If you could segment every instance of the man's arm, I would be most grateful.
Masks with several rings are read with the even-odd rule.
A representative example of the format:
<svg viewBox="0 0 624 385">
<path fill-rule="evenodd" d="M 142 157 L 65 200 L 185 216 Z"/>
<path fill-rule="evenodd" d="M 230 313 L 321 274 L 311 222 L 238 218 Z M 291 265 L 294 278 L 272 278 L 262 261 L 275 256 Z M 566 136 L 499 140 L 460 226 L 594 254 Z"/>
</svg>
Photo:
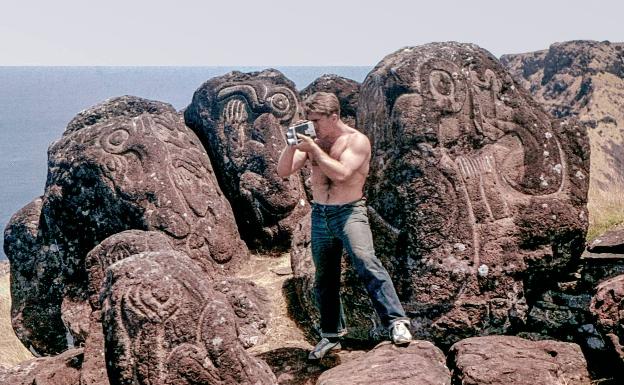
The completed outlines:
<svg viewBox="0 0 624 385">
<path fill-rule="evenodd" d="M 354 173 L 361 168 L 363 164 L 369 160 L 371 151 L 369 139 L 364 135 L 355 135 L 345 149 L 338 159 L 333 159 L 316 144 L 310 139 L 303 142 L 296 147 L 302 146 L 307 152 L 311 152 L 322 172 L 331 180 L 335 182 L 343 182 L 351 178 Z"/>
<path fill-rule="evenodd" d="M 287 145 L 282 151 L 278 162 L 277 169 L 277 173 L 280 178 L 285 178 L 297 171 L 303 167 L 307 158 L 307 153 L 302 151 L 297 150 L 295 146 Z"/>
</svg>

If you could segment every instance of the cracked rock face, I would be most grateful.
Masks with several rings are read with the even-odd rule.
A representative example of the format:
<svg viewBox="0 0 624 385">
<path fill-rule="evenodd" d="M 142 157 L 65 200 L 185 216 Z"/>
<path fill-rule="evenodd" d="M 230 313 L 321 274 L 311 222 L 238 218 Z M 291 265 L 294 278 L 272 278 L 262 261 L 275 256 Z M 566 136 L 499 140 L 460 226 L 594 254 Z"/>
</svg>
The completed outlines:
<svg viewBox="0 0 624 385">
<path fill-rule="evenodd" d="M 618 275 L 599 284 L 596 290 L 596 294 L 592 299 L 590 306 L 590 310 L 596 319 L 598 327 L 607 338 L 609 347 L 614 357 L 618 357 L 621 367 L 624 366 L 624 275 Z"/>
<path fill-rule="evenodd" d="M 130 229 L 159 231 L 166 236 L 173 248 L 186 253 L 207 272 L 213 275 L 235 270 L 248 256 L 247 248 L 240 238 L 229 203 L 219 188 L 208 157 L 196 135 L 184 125 L 179 115 L 167 104 L 131 97 L 112 99 L 81 113 L 72 121 L 64 135 L 49 147 L 48 176 L 44 195 L 17 213 L 10 222 L 5 232 L 5 250 L 16 273 L 12 277 L 14 297 L 13 324 L 21 340 L 36 351 L 45 354 L 58 352 L 84 341 L 87 327 L 75 321 L 89 319 L 88 292 L 88 275 L 85 266 L 86 255 L 95 246 L 109 236 Z"/>
<path fill-rule="evenodd" d="M 579 346 L 575 344 L 549 340 L 539 341 L 531 341 L 512 336 L 491 336 L 468 338 L 453 345 L 449 354 L 448 362 L 453 374 L 453 384 L 463 384 L 504 385 L 509 384 L 528 385 L 541 384 L 564 385 L 590 385 L 590 379 L 585 360 Z"/>
<path fill-rule="evenodd" d="M 296 173 L 285 180 L 277 176 L 276 169 L 281 151 L 285 145 L 285 133 L 288 126 L 298 120 L 301 115 L 298 94 L 293 83 L 276 70 L 266 70 L 261 72 L 249 73 L 232 72 L 209 80 L 195 92 L 192 102 L 185 112 L 185 123 L 194 130 L 203 142 L 212 160 L 221 188 L 232 204 L 241 235 L 251 248 L 269 250 L 286 250 L 290 244 L 293 229 L 298 221 L 310 208 L 307 202 L 300 176 Z"/>
<path fill-rule="evenodd" d="M 339 365 L 324 372 L 318 379 L 317 385 L 362 384 L 410 384 L 415 383 L 423 385 L 451 385 L 451 379 L 450 373 L 445 363 L 445 357 L 442 351 L 429 342 L 423 341 L 412 341 L 408 347 L 398 347 L 387 342 L 379 345 L 361 357 L 347 363 Z"/>
</svg>

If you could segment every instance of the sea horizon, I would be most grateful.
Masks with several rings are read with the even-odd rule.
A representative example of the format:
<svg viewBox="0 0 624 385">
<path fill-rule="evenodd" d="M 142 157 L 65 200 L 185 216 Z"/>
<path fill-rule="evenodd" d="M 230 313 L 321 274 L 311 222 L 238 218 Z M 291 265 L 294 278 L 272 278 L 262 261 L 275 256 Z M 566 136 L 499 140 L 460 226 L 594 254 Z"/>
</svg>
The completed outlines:
<svg viewBox="0 0 624 385">
<path fill-rule="evenodd" d="M 374 66 L 62 66 L 25 65 L 21 66 L 0 66 L 0 174 L 5 182 L 0 185 L 0 226 L 4 230 L 11 216 L 34 199 L 43 194 L 47 175 L 47 146 L 60 137 L 69 121 L 79 112 L 113 97 L 128 95 L 169 103 L 178 111 L 188 106 L 196 89 L 209 79 L 236 70 L 243 72 L 252 72 L 270 68 L 278 70 L 295 83 L 297 89 L 301 90 L 323 74 L 335 74 L 361 82 Z M 3 248 L 4 236 L 0 240 L 0 260 L 6 259 Z"/>
</svg>

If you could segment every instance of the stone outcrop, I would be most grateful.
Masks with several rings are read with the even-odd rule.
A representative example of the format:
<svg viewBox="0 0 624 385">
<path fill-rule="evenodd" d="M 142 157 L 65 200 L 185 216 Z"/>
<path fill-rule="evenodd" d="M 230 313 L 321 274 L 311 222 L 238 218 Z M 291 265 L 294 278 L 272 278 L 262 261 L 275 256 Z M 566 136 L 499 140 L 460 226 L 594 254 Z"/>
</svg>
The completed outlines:
<svg viewBox="0 0 624 385">
<path fill-rule="evenodd" d="M 608 343 L 611 350 L 619 360 L 620 371 L 624 366 L 624 275 L 619 275 L 602 282 L 597 288 L 596 294 L 592 299 L 590 308 L 592 313 L 596 318 L 598 326 L 601 331 L 607 338 Z"/>
<path fill-rule="evenodd" d="M 501 60 L 519 84 L 528 91 L 548 112 L 557 117 L 576 116 L 587 129 L 591 147 L 591 162 L 588 209 L 593 222 L 587 237 L 592 241 L 584 253 L 576 275 L 561 279 L 540 298 L 529 317 L 529 322 L 542 334 L 579 341 L 588 354 L 589 363 L 610 372 L 614 366 L 609 362 L 609 356 L 618 355 L 612 351 L 611 338 L 601 333 L 602 329 L 589 309 L 590 301 L 598 286 L 608 279 L 624 273 L 624 259 L 621 230 L 615 230 L 599 235 L 606 229 L 610 228 L 624 217 L 620 202 L 624 186 L 623 128 L 624 116 L 622 102 L 624 98 L 624 44 L 592 41 L 570 41 L 552 44 L 547 50 L 520 54 L 504 55 Z"/>
<path fill-rule="evenodd" d="M 174 251 L 167 236 L 163 233 L 155 231 L 128 230 L 108 237 L 89 252 L 86 258 L 86 266 L 88 273 L 88 286 L 89 304 L 88 317 L 83 316 L 88 323 L 88 327 L 85 340 L 83 369 L 81 373 L 81 381 L 86 385 L 109 385 L 108 377 L 106 373 L 105 353 L 105 337 L 101 322 L 102 316 L 102 308 L 100 295 L 104 288 L 105 276 L 107 268 L 117 262 L 136 254 L 161 251 Z"/>
<path fill-rule="evenodd" d="M 525 385 L 590 385 L 590 380 L 585 360 L 579 346 L 574 344 L 555 341 L 531 341 L 511 336 L 491 336 L 470 338 L 456 343 L 451 349 L 448 362 L 453 374 L 453 384 L 464 385 Z"/>
<path fill-rule="evenodd" d="M 592 249 L 580 260 L 586 230 L 589 148 L 584 128 L 574 119 L 555 120 L 543 111 L 488 52 L 470 44 L 439 43 L 399 50 L 383 59 L 361 85 L 335 76 L 322 76 L 299 95 L 290 81 L 274 69 L 245 75 L 237 71 L 208 81 L 198 89 L 184 116 L 190 130 L 170 105 L 133 97 L 116 98 L 82 112 L 71 121 L 61 139 L 50 145 L 48 178 L 45 193 L 15 214 L 5 231 L 5 250 L 11 261 L 14 327 L 30 350 L 49 355 L 77 346 L 66 353 L 0 372 L 0 383 L 105 385 L 116 384 L 297 384 L 320 383 L 452 383 L 442 351 L 429 342 L 417 341 L 401 349 L 385 342 L 367 353 L 358 352 L 342 365 L 336 355 L 329 371 L 323 362 L 307 367 L 304 348 L 262 351 L 272 366 L 250 353 L 266 336 L 270 316 L 266 290 L 233 276 L 248 259 L 247 245 L 270 254 L 290 247 L 293 276 L 283 290 L 290 298 L 290 310 L 311 340 L 316 340 L 318 315 L 312 294 L 314 269 L 310 254 L 309 206 L 300 174 L 283 180 L 274 173 L 286 127 L 301 116 L 300 97 L 320 89 L 337 93 L 347 122 L 357 113 L 357 125 L 370 137 L 373 150 L 366 193 L 377 253 L 391 275 L 411 321 L 411 332 L 444 348 L 452 346 L 453 384 L 500 383 L 589 384 L 586 364 L 577 345 L 549 341 L 533 342 L 515 337 L 464 338 L 477 335 L 522 333 L 539 339 L 549 335 L 569 341 L 584 340 L 587 348 L 603 351 L 608 344 L 621 362 L 621 281 L 612 262 L 607 271 L 597 267 L 609 250 L 616 256 L 618 237 Z M 343 258 L 342 295 L 349 331 L 344 344 L 365 347 L 387 336 L 357 275 Z M 289 357 L 296 367 L 277 362 L 280 356 Z M 600 285 L 592 301 L 593 286 Z"/>
<path fill-rule="evenodd" d="M 591 148 L 591 165 L 588 207 L 592 217 L 593 226 L 588 236 L 591 240 L 624 217 L 624 209 L 620 209 L 621 203 L 619 198 L 624 190 L 624 43 L 617 43 L 590 41 L 570 41 L 552 44 L 547 50 L 520 54 L 503 55 L 501 61 L 522 87 L 530 91 L 532 95 L 548 112 L 557 117 L 575 116 L 587 127 Z"/>
<path fill-rule="evenodd" d="M 552 114 L 557 117 L 576 116 L 582 117 L 582 110 L 588 107 L 594 92 L 599 91 L 594 84 L 595 76 L 604 75 L 612 75 L 616 78 L 624 79 L 624 65 L 622 61 L 624 57 L 624 43 L 617 43 L 590 41 L 571 41 L 552 44 L 549 49 L 530 53 L 502 55 L 501 63 L 508 68 L 520 85 L 531 92 L 540 103 Z"/>
<path fill-rule="evenodd" d="M 152 252 L 134 255 L 110 266 L 108 270 L 105 290 L 103 294 L 102 320 L 106 339 L 106 362 L 111 383 L 118 384 L 212 383 L 231 384 L 276 384 L 275 377 L 266 363 L 246 353 L 237 336 L 236 317 L 225 295 L 216 291 L 204 273 L 190 258 L 179 252 Z"/>
<path fill-rule="evenodd" d="M 309 209 L 300 177 L 294 174 L 285 180 L 277 176 L 276 169 L 280 154 L 285 145 L 285 132 L 290 123 L 299 120 L 301 113 L 299 97 L 293 83 L 276 70 L 266 70 L 261 72 L 249 73 L 232 72 L 209 80 L 195 92 L 192 102 L 185 111 L 185 123 L 195 131 L 208 151 L 222 190 L 232 205 L 242 237 L 253 249 L 274 250 L 285 250 L 289 246 L 294 226 Z"/>
<path fill-rule="evenodd" d="M 83 354 L 83 349 L 71 349 L 54 357 L 37 358 L 23 362 L 9 369 L 4 369 L 0 368 L 0 383 L 8 385 L 87 385 L 80 382 L 80 371 L 82 366 Z"/>
<path fill-rule="evenodd" d="M 420 338 L 431 339 L 446 347 L 468 336 L 518 331 L 524 327 L 531 300 L 550 277 L 571 273 L 582 252 L 587 225 L 588 145 L 584 129 L 574 120 L 555 120 L 545 113 L 526 92 L 516 87 L 511 77 L 493 56 L 473 44 L 435 43 L 400 50 L 384 58 L 367 77 L 361 87 L 358 109 L 358 125 L 371 140 L 373 156 L 366 192 L 377 253 L 391 275 L 404 306 L 412 319 L 412 331 Z M 365 298 L 343 295 L 351 332 L 360 336 L 376 326 L 375 315 L 370 307 L 361 312 Z M 304 265 L 293 256 L 293 271 Z M 313 303 L 309 289 L 306 297 L 298 302 Z"/>
<path fill-rule="evenodd" d="M 5 232 L 5 252 L 11 261 L 14 298 L 13 321 L 17 334 L 26 345 L 43 354 L 55 353 L 84 342 L 89 309 L 87 304 L 88 276 L 85 266 L 85 255 L 108 236 L 130 229 L 159 231 L 166 235 L 173 248 L 188 254 L 206 271 L 213 275 L 236 270 L 248 256 L 247 248 L 240 239 L 230 205 L 220 190 L 209 159 L 198 138 L 166 104 L 127 97 L 122 100 L 113 99 L 80 114 L 62 137 L 49 147 L 48 176 L 44 196 L 32 202 L 13 217 Z M 147 106 L 144 112 L 120 110 L 129 106 Z M 81 320 L 81 325 L 71 320 Z M 86 124 L 78 129 L 80 122 Z M 161 105 L 154 110 L 153 105 Z"/>
<path fill-rule="evenodd" d="M 423 341 L 413 341 L 408 347 L 398 347 L 387 342 L 381 344 L 362 356 L 347 363 L 339 365 L 324 372 L 317 380 L 316 385 L 338 385 L 342 384 L 361 385 L 383 384 L 404 385 L 414 384 L 425 385 L 451 385 L 451 378 L 449 370 L 445 364 L 446 359 L 441 350 L 429 342 Z"/>
<path fill-rule="evenodd" d="M 417 335 L 433 339 L 445 345 L 471 335 L 505 333 L 521 327 L 525 321 L 531 292 L 545 278 L 564 273 L 580 256 L 587 227 L 588 145 L 584 129 L 574 121 L 558 121 L 545 114 L 527 93 L 517 87 L 500 63 L 486 51 L 474 45 L 453 43 L 434 44 L 402 49 L 384 58 L 367 77 L 361 88 L 358 121 L 373 143 L 373 155 L 367 193 L 375 217 L 378 251 L 392 275 L 400 296 L 412 318 L 412 328 Z"/>
<path fill-rule="evenodd" d="M 92 250 L 87 256 L 87 267 L 89 274 L 89 298 L 91 312 L 88 318 L 89 326 L 85 344 L 83 370 L 81 374 L 81 380 L 84 384 L 93 385 L 107 385 L 106 367 L 104 354 L 105 350 L 105 342 L 116 338 L 109 335 L 105 336 L 101 321 L 102 321 L 101 293 L 107 289 L 104 283 L 107 269 L 116 263 L 137 254 L 154 253 L 176 253 L 167 236 L 163 232 L 149 231 L 129 230 L 114 235 L 106 239 Z M 227 304 L 235 316 L 235 322 L 231 325 L 236 331 L 238 342 L 245 348 L 251 347 L 258 343 L 266 331 L 266 326 L 268 315 L 266 310 L 267 294 L 250 282 L 230 277 L 216 277 L 215 283 L 206 283 L 211 285 L 213 290 L 223 293 L 227 299 Z M 155 272 L 154 274 L 164 274 L 160 279 L 169 279 L 165 272 Z M 204 280 L 210 280 L 209 276 L 204 273 Z M 193 263 L 189 263 L 189 268 L 193 268 Z"/>
</svg>

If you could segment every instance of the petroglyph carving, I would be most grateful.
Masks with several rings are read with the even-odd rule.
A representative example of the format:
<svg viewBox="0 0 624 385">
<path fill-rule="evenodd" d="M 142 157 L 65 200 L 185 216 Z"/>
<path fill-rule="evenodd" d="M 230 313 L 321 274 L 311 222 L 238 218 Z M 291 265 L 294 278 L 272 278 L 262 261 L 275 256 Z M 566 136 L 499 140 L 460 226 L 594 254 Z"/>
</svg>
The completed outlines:
<svg viewBox="0 0 624 385">
<path fill-rule="evenodd" d="M 453 327 L 470 319 L 472 330 L 504 331 L 512 322 L 522 322 L 526 315 L 526 303 L 522 303 L 523 284 L 512 275 L 524 271 L 532 264 L 550 270 L 572 257 L 558 252 L 558 262 L 553 262 L 553 241 L 570 254 L 583 234 L 586 218 L 583 212 L 587 184 L 574 175 L 587 172 L 586 139 L 581 132 L 553 121 L 525 94 L 517 89 L 510 77 L 493 57 L 476 46 L 451 43 L 435 43 L 426 46 L 402 49 L 385 58 L 367 77 L 361 88 L 358 115 L 359 126 L 371 137 L 373 152 L 367 195 L 377 217 L 371 224 L 381 228 L 380 234 L 399 233 L 396 237 L 382 237 L 378 240 L 380 257 L 387 258 L 387 266 L 395 266 L 393 281 L 406 300 L 406 307 L 416 315 L 421 328 L 422 337 L 434 337 L 443 343 L 452 342 Z M 563 222 L 574 237 L 554 241 Z M 485 290 L 482 285 L 494 279 L 497 284 Z"/>
<path fill-rule="evenodd" d="M 81 113 L 71 122 L 63 136 L 50 146 L 46 189 L 37 216 L 47 225 L 37 232 L 36 240 L 28 254 L 37 256 L 31 271 L 46 271 L 38 277 L 42 283 L 32 284 L 32 294 L 19 306 L 32 316 L 24 319 L 24 336 L 29 335 L 39 352 L 52 353 L 64 350 L 70 344 L 82 344 L 84 336 L 68 334 L 62 320 L 70 321 L 85 308 L 87 297 L 95 307 L 105 267 L 137 251 L 134 246 L 118 245 L 105 259 L 95 260 L 87 268 L 87 253 L 109 236 L 131 229 L 144 230 L 157 230 L 168 237 L 171 247 L 187 253 L 210 274 L 221 274 L 237 269 L 248 254 L 248 250 L 240 238 L 229 203 L 221 192 L 208 157 L 196 135 L 184 125 L 181 117 L 167 104 L 132 97 L 123 97 L 110 100 Z M 87 282 L 88 270 L 98 264 L 97 280 Z M 45 322 L 35 318 L 42 316 L 49 320 Z"/>
<path fill-rule="evenodd" d="M 276 166 L 281 150 L 285 144 L 284 133 L 288 124 L 299 117 L 300 109 L 294 85 L 276 70 L 266 70 L 261 72 L 247 74 L 234 72 L 209 80 L 196 92 L 192 104 L 185 110 L 185 119 L 188 125 L 198 133 L 209 153 L 215 168 L 222 189 L 232 204 L 243 239 L 252 247 L 266 249 L 283 249 L 287 247 L 295 224 L 309 209 L 308 204 L 300 205 L 300 201 L 306 202 L 302 183 L 296 175 L 284 181 L 276 175 Z"/>
<path fill-rule="evenodd" d="M 246 353 L 237 338 L 236 317 L 226 298 L 212 288 L 211 280 L 185 255 L 175 252 L 153 252 L 134 255 L 111 266 L 108 271 L 104 295 L 103 318 L 105 332 L 108 371 L 112 383 L 162 384 L 204 380 L 222 384 L 271 384 L 277 382 L 266 363 Z"/>
<path fill-rule="evenodd" d="M 156 115 L 143 114 L 130 118 L 118 118 L 93 125 L 74 133 L 55 145 L 61 158 L 81 143 L 90 143 L 94 137 L 99 139 L 96 145 L 87 147 L 87 151 L 81 156 L 90 162 L 100 162 L 104 164 L 103 172 L 110 184 L 129 200 L 147 208 L 143 216 L 149 229 L 157 229 L 171 235 L 174 245 L 188 252 L 210 271 L 211 263 L 222 264 L 232 261 L 234 252 L 220 243 L 228 243 L 227 238 L 237 238 L 236 228 L 230 216 L 219 216 L 217 207 L 229 205 L 221 194 L 209 160 L 203 151 L 200 143 L 193 133 L 184 127 L 181 117 L 169 111 Z M 210 249 L 210 244 L 215 246 L 214 254 Z M 224 238 L 213 239 L 214 235 Z"/>
<path fill-rule="evenodd" d="M 243 97 L 251 110 L 256 113 L 270 112 L 281 121 L 289 121 L 297 111 L 297 98 L 293 90 L 286 87 L 269 85 L 270 84 L 259 82 L 255 82 L 250 84 L 223 85 L 217 92 L 217 100 L 220 102 L 227 100 L 226 107 L 223 109 L 227 120 L 237 116 L 236 122 L 244 122 L 241 119 L 245 105 L 238 97 Z"/>
</svg>

